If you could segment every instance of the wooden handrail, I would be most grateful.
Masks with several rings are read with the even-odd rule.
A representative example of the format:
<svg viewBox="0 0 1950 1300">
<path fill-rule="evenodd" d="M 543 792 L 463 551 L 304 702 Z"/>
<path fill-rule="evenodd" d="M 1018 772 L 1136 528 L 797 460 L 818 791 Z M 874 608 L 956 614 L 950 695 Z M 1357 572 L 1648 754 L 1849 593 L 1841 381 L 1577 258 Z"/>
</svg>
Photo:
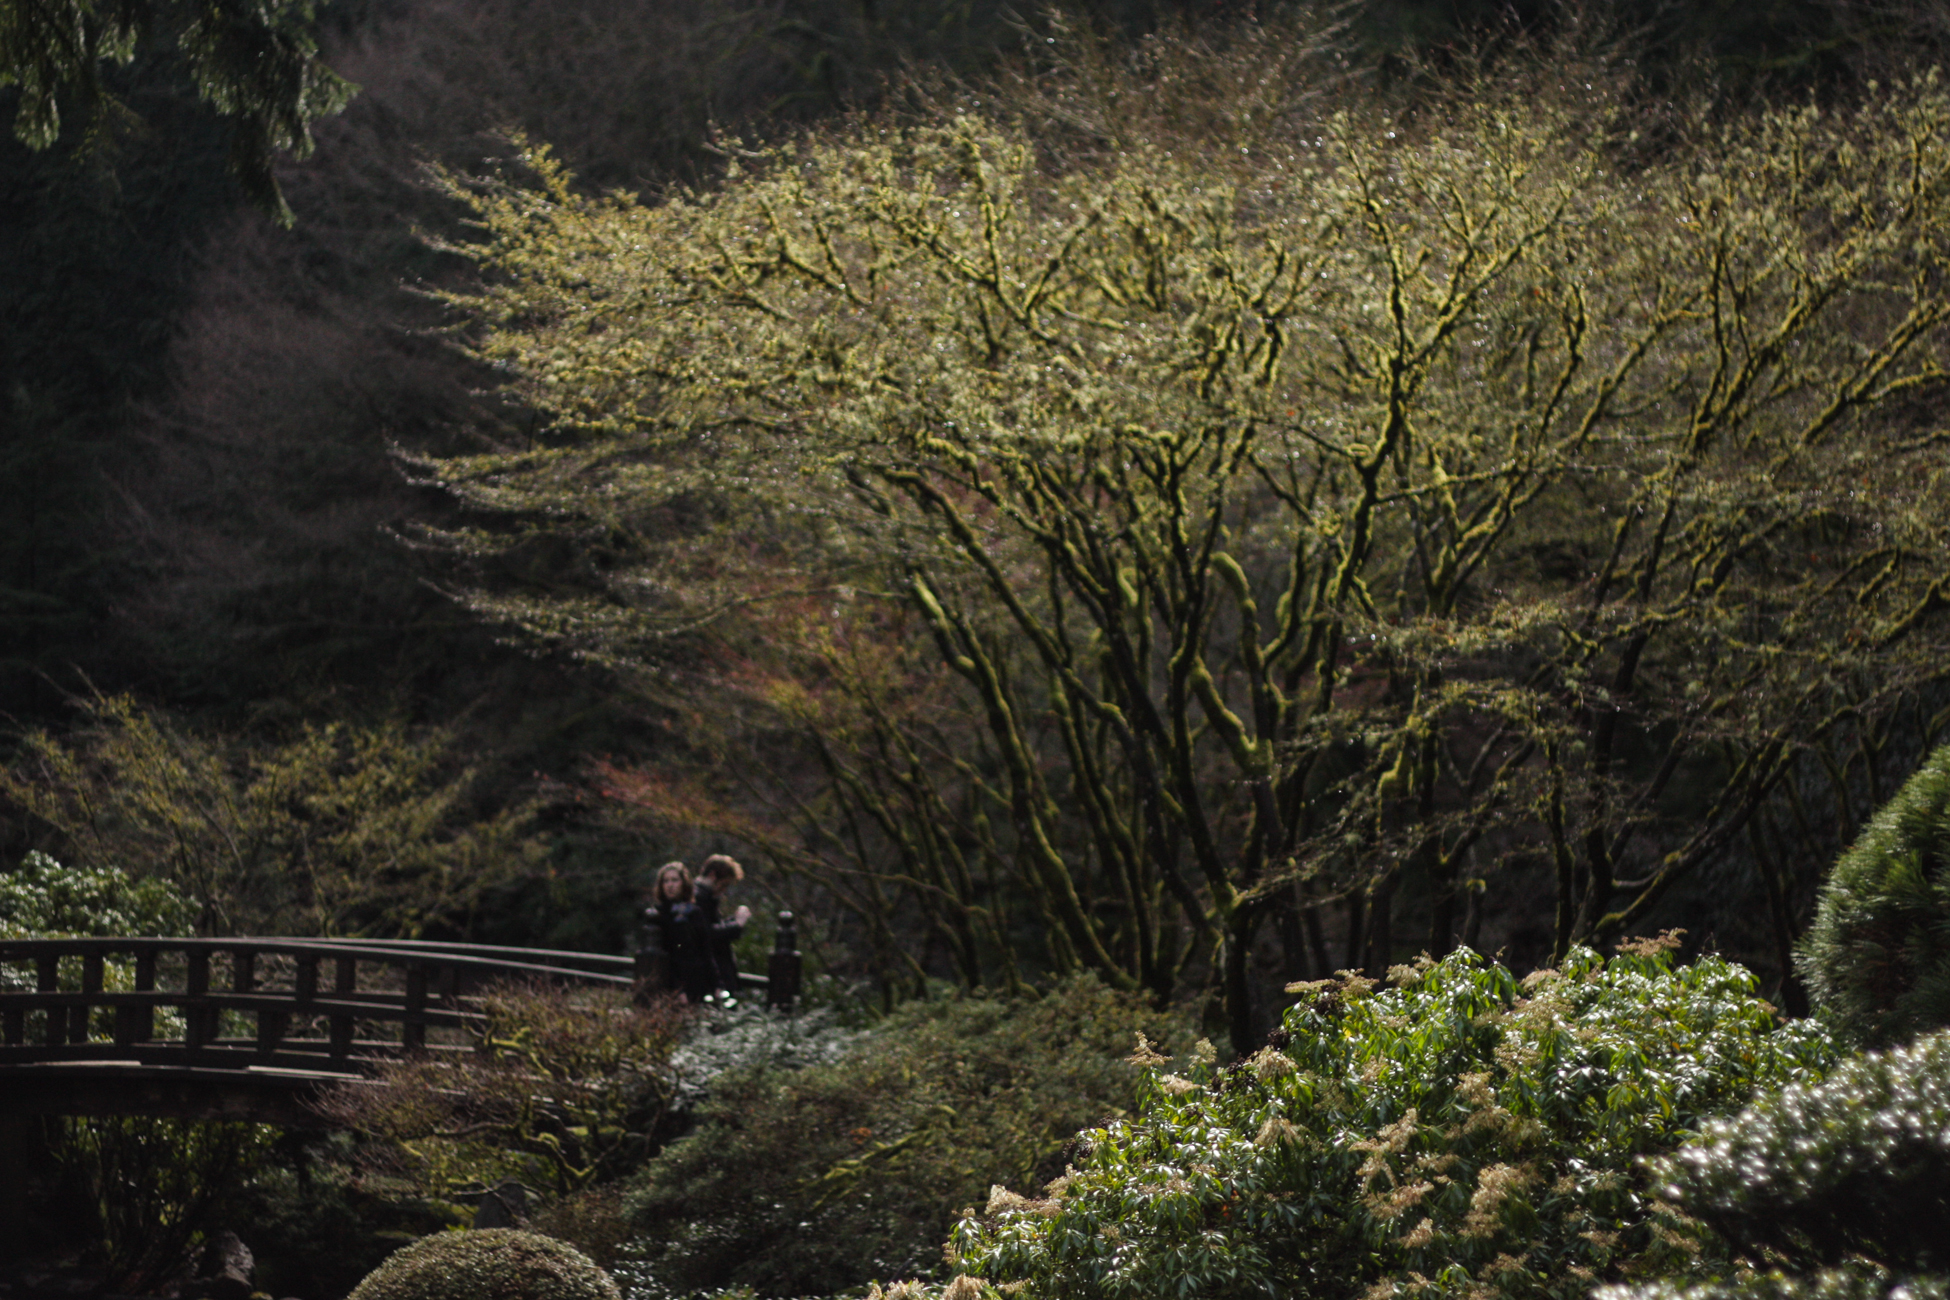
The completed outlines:
<svg viewBox="0 0 1950 1300">
<path fill-rule="evenodd" d="M 474 989 L 501 980 L 566 981 L 651 992 L 658 988 L 644 952 L 628 957 L 435 941 L 301 938 L 284 936 L 198 937 L 86 936 L 54 939 L 0 940 L 0 966 L 31 966 L 31 988 L 0 986 L 0 1064 L 129 1060 L 152 1065 L 246 1066 L 356 1072 L 365 1058 L 444 1047 L 427 1041 L 428 1030 L 464 1030 L 483 1021 Z M 740 985 L 763 993 L 769 1003 L 789 1009 L 799 993 L 799 966 L 793 917 L 783 912 L 767 975 L 740 975 Z M 181 1035 L 159 1038 L 159 1013 L 180 1013 Z M 255 1018 L 249 1035 L 226 1034 L 225 1016 Z M 384 987 L 362 986 L 361 966 L 385 969 Z M 96 1013 L 103 1012 L 111 1024 L 104 1035 Z"/>
</svg>

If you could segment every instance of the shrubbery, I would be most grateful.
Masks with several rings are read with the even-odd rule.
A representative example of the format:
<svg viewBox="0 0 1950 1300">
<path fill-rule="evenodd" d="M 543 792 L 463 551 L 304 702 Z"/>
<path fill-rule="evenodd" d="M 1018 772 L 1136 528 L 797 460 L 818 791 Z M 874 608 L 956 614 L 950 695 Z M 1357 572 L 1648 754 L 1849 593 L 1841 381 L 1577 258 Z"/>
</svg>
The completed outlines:
<svg viewBox="0 0 1950 1300">
<path fill-rule="evenodd" d="M 134 879 L 118 867 L 76 868 L 65 866 L 43 852 L 28 852 L 16 871 L 0 874 L 0 939 L 84 935 L 107 936 L 158 936 L 191 934 L 197 906 L 168 882 L 154 878 Z"/>
<path fill-rule="evenodd" d="M 1695 1284 L 1664 1282 L 1637 1287 L 1607 1287 L 1594 1293 L 1594 1300 L 1945 1300 L 1950 1297 L 1950 1283 L 1943 1279 L 1903 1277 L 1876 1266 L 1859 1263 L 1844 1268 L 1822 1270 L 1808 1277 L 1793 1276 L 1778 1270 L 1742 1276 L 1735 1280 Z"/>
<path fill-rule="evenodd" d="M 612 991 L 512 984 L 487 990 L 480 999 L 486 1022 L 474 1053 L 464 1056 L 415 1056 L 383 1063 L 372 1080 L 338 1086 L 322 1099 L 318 1109 L 335 1123 L 375 1141 L 368 1154 L 425 1196 L 445 1200 L 462 1191 L 513 1179 L 551 1194 L 569 1194 L 637 1167 L 662 1138 L 673 1092 L 670 1056 L 690 1015 L 673 998 L 638 1007 Z"/>
<path fill-rule="evenodd" d="M 1041 1297 L 1294 1295 L 1390 1297 L 1584 1296 L 1597 1281 L 1691 1273 L 1696 1244 L 1659 1217 L 1634 1164 L 1761 1089 L 1812 1076 L 1834 1057 L 1829 1037 L 1812 1023 L 1779 1024 L 1746 970 L 1712 957 L 1675 970 L 1665 944 L 1646 943 L 1607 962 L 1586 949 L 1522 981 L 1465 950 L 1437 962 L 1395 968 L 1386 991 L 1359 977 L 1299 987 L 1304 999 L 1285 1014 L 1285 1041 L 1231 1067 L 1154 1075 L 1141 1117 L 1091 1129 L 1082 1160 L 1038 1198 L 1001 1192 L 956 1228 L 953 1245 L 962 1272 L 1000 1283 L 1024 1281 Z"/>
<path fill-rule="evenodd" d="M 1823 890 L 1817 915 L 1801 947 L 1801 970 L 1817 1000 L 1840 1017 L 1853 1035 L 1872 1046 L 1887 1046 L 1931 1029 L 1950 1026 L 1950 868 L 1950 746 L 1934 752 L 1894 797 L 1880 809 L 1852 847 L 1838 861 Z"/>
<path fill-rule="evenodd" d="M 570 1246 L 542 1235 L 516 1230 L 492 1229 L 434 1234 L 400 1250 L 358 1285 L 347 1300 L 619 1300 L 616 1286 L 598 1266 Z"/>
<path fill-rule="evenodd" d="M 1941 1032 L 1899 1050 L 1847 1060 L 1819 1084 L 1790 1087 L 1760 1100 L 1734 1118 L 1710 1123 L 1697 1141 L 1655 1164 L 1663 1197 L 1720 1232 L 1746 1259 L 1762 1266 L 1784 1260 L 1813 1268 L 1869 1260 L 1890 1269 L 1950 1273 L 1950 1032 Z M 1878 1293 L 1888 1280 L 1858 1271 L 1737 1284 L 1742 1295 L 1791 1285 L 1810 1292 Z"/>
<path fill-rule="evenodd" d="M 1171 1035 L 1174 1023 L 1135 998 L 1078 977 L 1038 999 L 970 996 L 905 1006 L 864 1037 L 840 1060 L 788 1073 L 765 1068 L 730 1070 L 715 1081 L 698 1130 L 663 1153 L 636 1182 L 628 1207 L 639 1234 L 634 1263 L 617 1267 L 633 1295 L 646 1297 L 749 1285 L 766 1294 L 815 1294 L 940 1269 L 942 1240 L 958 1209 L 983 1199 L 992 1183 L 1043 1180 L 1062 1170 L 1064 1146 L 1079 1128 L 1135 1109 L 1141 1075 L 1123 1059 L 1135 1034 Z"/>
</svg>

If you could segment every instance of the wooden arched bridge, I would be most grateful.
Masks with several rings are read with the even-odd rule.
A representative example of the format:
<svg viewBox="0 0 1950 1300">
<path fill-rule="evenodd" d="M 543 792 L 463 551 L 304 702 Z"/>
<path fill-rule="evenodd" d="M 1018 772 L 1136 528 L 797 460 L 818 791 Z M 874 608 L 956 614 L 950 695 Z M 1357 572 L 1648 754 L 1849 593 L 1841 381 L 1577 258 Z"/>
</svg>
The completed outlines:
<svg viewBox="0 0 1950 1300">
<path fill-rule="evenodd" d="M 482 1017 L 478 997 L 483 988 L 511 981 L 570 982 L 652 993 L 665 985 L 661 954 L 651 947 L 632 957 L 425 941 L 282 938 L 86 938 L 0 941 L 0 1117 L 45 1114 L 140 1114 L 187 1118 L 231 1118 L 303 1126 L 319 1123 L 306 1104 L 322 1087 L 360 1077 L 375 1062 L 407 1052 L 466 1052 Z M 781 913 L 767 975 L 740 975 L 745 994 L 789 1011 L 799 992 L 800 964 L 792 915 Z"/>
</svg>

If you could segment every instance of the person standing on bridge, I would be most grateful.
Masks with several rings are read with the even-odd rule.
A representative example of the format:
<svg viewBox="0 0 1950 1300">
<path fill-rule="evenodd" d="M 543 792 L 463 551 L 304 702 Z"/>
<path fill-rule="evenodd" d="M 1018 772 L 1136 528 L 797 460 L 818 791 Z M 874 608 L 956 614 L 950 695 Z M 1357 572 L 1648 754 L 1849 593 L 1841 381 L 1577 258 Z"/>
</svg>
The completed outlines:
<svg viewBox="0 0 1950 1300">
<path fill-rule="evenodd" d="M 729 856 L 718 854 L 707 858 L 701 867 L 694 890 L 700 933 L 705 937 L 715 989 L 723 1006 L 735 1005 L 738 974 L 732 950 L 733 942 L 741 936 L 752 915 L 749 906 L 739 905 L 730 919 L 721 917 L 721 903 L 744 875 L 743 867 Z"/>
<path fill-rule="evenodd" d="M 708 934 L 704 930 L 693 878 L 683 862 L 672 861 L 660 868 L 654 880 L 651 903 L 645 910 L 645 920 L 658 928 L 669 963 L 671 981 L 690 1002 L 703 1002 L 716 988 L 716 969 Z"/>
</svg>

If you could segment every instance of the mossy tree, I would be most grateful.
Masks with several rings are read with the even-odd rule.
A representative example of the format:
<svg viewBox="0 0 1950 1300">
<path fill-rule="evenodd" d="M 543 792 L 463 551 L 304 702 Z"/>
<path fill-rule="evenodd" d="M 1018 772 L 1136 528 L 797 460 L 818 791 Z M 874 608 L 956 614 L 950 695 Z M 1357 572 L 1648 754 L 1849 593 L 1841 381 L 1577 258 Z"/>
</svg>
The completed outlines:
<svg viewBox="0 0 1950 1300">
<path fill-rule="evenodd" d="M 785 862 L 908 896 L 972 979 L 997 978 L 1030 923 L 1052 963 L 1165 994 L 1212 952 L 1240 1048 L 1256 1040 L 1245 954 L 1269 914 L 1348 900 L 1347 965 L 1387 965 L 1394 889 L 1413 878 L 1431 892 L 1430 949 L 1448 950 L 1476 856 L 1537 855 L 1554 865 L 1557 952 L 1641 926 L 1670 888 L 1731 844 L 1811 743 L 1877 715 L 1941 670 L 1942 446 L 1925 399 L 1941 388 L 1950 97 L 1928 77 L 1839 112 L 1785 108 L 1722 127 L 1678 116 L 1643 122 L 1605 68 L 1488 76 L 1406 103 L 1346 84 L 1333 45 L 1299 19 L 1119 61 L 1093 45 L 995 101 L 957 92 L 764 154 L 709 194 L 588 199 L 539 151 L 531 181 L 474 188 L 493 287 L 453 300 L 481 325 L 478 347 L 547 418 L 528 440 L 420 466 L 485 519 L 438 536 L 467 555 L 520 551 L 558 566 L 548 582 L 476 592 L 477 608 L 612 666 L 654 666 L 753 772 L 772 759 L 771 825 L 656 781 L 643 799 L 765 839 Z"/>
</svg>

